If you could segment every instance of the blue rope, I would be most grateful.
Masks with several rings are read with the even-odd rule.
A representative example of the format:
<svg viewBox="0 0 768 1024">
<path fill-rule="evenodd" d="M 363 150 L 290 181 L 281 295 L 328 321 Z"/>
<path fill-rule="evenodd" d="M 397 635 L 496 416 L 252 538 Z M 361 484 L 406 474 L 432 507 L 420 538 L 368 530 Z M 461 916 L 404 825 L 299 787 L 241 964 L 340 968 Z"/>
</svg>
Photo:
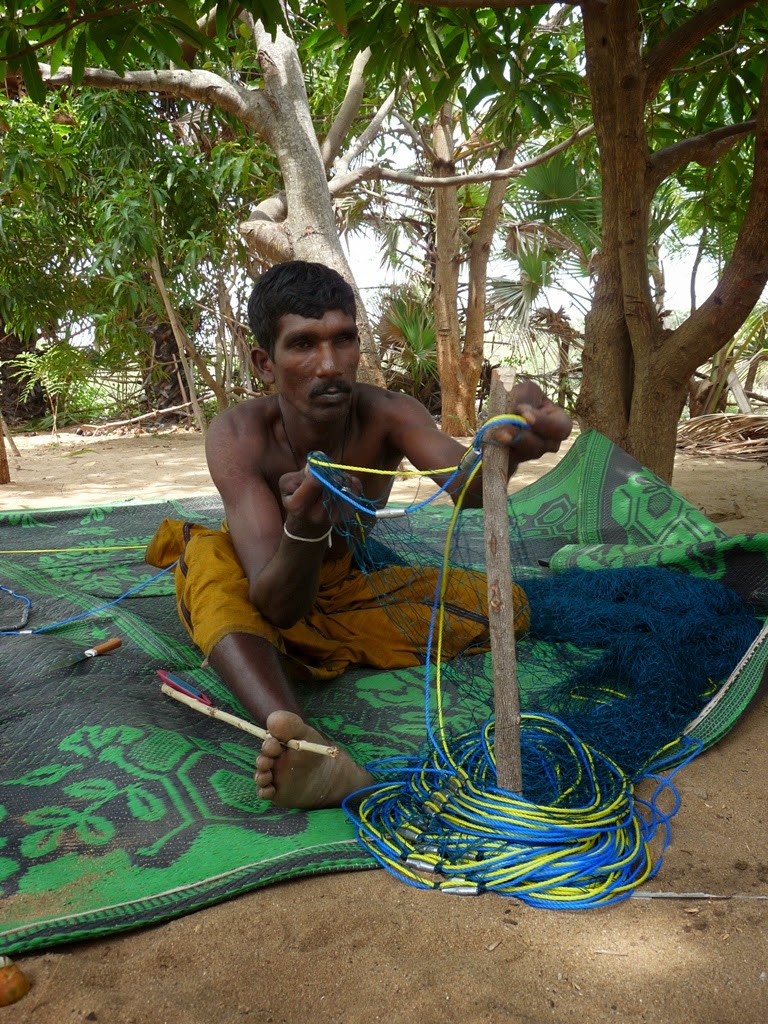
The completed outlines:
<svg viewBox="0 0 768 1024">
<path fill-rule="evenodd" d="M 7 631 L 0 631 L 0 636 L 27 635 L 44 633 L 54 630 L 97 614 L 117 604 L 126 598 L 138 592 L 168 573 L 178 563 L 174 562 L 173 564 L 163 569 L 158 573 L 132 587 L 116 598 L 104 604 L 55 623 L 31 629 L 19 629 Z M 6 591 L 18 599 L 26 602 L 28 606 L 26 624 L 31 606 L 31 601 L 26 597 L 16 594 L 4 587 L 0 586 L 0 590 Z"/>
<path fill-rule="evenodd" d="M 22 613 L 21 620 L 18 630 L 20 631 L 27 624 L 31 608 L 31 601 L 28 597 L 15 593 L 14 591 L 7 587 L 0 585 L 0 590 L 8 594 L 13 598 L 24 603 L 25 607 Z M 9 635 L 6 633 L 0 633 L 0 635 Z"/>
</svg>

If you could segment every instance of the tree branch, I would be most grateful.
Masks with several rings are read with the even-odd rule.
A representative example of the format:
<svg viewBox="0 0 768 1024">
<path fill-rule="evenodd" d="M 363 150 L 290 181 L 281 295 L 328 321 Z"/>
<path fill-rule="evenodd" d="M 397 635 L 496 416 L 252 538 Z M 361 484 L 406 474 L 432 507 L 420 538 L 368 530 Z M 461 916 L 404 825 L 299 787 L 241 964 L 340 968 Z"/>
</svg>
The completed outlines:
<svg viewBox="0 0 768 1024">
<path fill-rule="evenodd" d="M 51 34 L 43 34 L 43 38 L 33 42 L 24 38 L 22 48 L 15 52 L 3 54 L 3 62 L 12 63 L 17 61 L 27 53 L 47 49 L 78 27 L 85 24 L 121 14 L 125 11 L 125 4 L 116 4 L 112 9 L 106 8 L 85 11 L 78 14 L 76 11 L 62 22 L 54 16 L 54 21 L 40 22 L 36 25 L 37 30 L 55 27 L 56 31 Z M 138 11 L 143 7 L 150 6 L 155 0 L 134 0 L 129 7 Z"/>
<path fill-rule="evenodd" d="M 396 115 L 406 132 L 412 140 L 416 149 L 423 148 L 425 155 L 428 160 L 434 160 L 434 153 L 430 142 L 427 138 L 423 138 L 417 129 L 400 111 L 396 111 Z"/>
<path fill-rule="evenodd" d="M 263 219 L 251 219 L 240 224 L 240 231 L 250 249 L 255 251 L 265 258 L 274 263 L 286 262 L 294 258 L 295 251 L 292 237 L 286 225 L 274 223 Z"/>
<path fill-rule="evenodd" d="M 735 125 L 724 126 L 707 133 L 677 142 L 653 153 L 648 161 L 646 179 L 649 197 L 653 195 L 661 182 L 687 163 L 694 161 L 703 166 L 710 166 L 717 162 L 722 154 L 736 144 L 744 136 L 755 130 L 757 120 L 753 118 L 745 122 Z"/>
<path fill-rule="evenodd" d="M 216 24 L 218 5 L 215 5 L 207 14 L 202 16 L 197 22 L 197 28 L 200 33 L 210 39 L 214 37 L 216 33 Z M 194 58 L 200 48 L 188 40 L 180 41 L 183 58 L 187 65 L 191 66 Z M 230 21 L 238 17 L 242 9 L 239 4 L 230 15 Z"/>
<path fill-rule="evenodd" d="M 376 112 L 368 126 L 345 154 L 338 161 L 336 167 L 336 173 L 345 174 L 348 170 L 350 162 L 370 145 L 378 135 L 384 121 L 391 111 L 395 103 L 396 93 L 392 91 Z"/>
<path fill-rule="evenodd" d="M 185 350 L 189 351 L 190 355 L 196 354 L 190 341 L 176 314 L 175 308 L 171 302 L 165 284 L 159 258 L 155 252 L 150 259 L 150 267 L 176 342 L 180 360 L 188 385 L 190 400 L 196 421 L 201 433 L 205 433 L 205 419 L 197 397 L 194 380 Z M 212 379 L 206 368 L 204 378 L 207 374 L 209 386 Z M 199 371 L 201 368 L 200 364 L 196 361 Z M 215 391 L 216 382 L 213 381 Z"/>
<path fill-rule="evenodd" d="M 284 190 L 280 192 L 267 198 L 258 204 L 249 218 L 249 222 L 261 221 L 265 221 L 277 224 L 284 222 L 288 215 L 287 200 Z"/>
<path fill-rule="evenodd" d="M 263 101 L 258 91 L 250 90 L 230 82 L 217 74 L 204 70 L 172 70 L 128 71 L 122 77 L 106 69 L 86 68 L 80 85 L 94 88 L 107 88 L 125 91 L 162 93 L 213 105 L 232 114 L 257 132 L 262 135 L 261 108 Z M 40 69 L 44 82 L 48 88 L 56 89 L 73 84 L 71 67 L 62 66 L 52 75 L 50 65 L 41 64 Z"/>
<path fill-rule="evenodd" d="M 505 181 L 520 175 L 530 168 L 540 165 L 592 133 L 594 129 L 591 124 L 576 132 L 565 141 L 554 146 L 535 157 L 517 164 L 509 168 L 500 167 L 493 170 L 441 177 L 413 174 L 409 172 L 390 169 L 376 163 L 357 168 L 347 174 L 334 177 L 329 185 L 332 196 L 336 196 L 350 189 L 360 182 L 366 180 L 383 180 L 394 181 L 418 187 L 454 187 L 472 183 L 479 183 L 498 180 Z"/>
<path fill-rule="evenodd" d="M 473 233 L 472 246 L 473 251 L 485 250 L 489 254 L 500 215 L 505 192 L 503 179 L 497 179 L 492 183 L 485 202 L 477 230 Z M 495 163 L 495 170 L 506 170 L 514 165 L 515 148 L 500 150 Z"/>
<path fill-rule="evenodd" d="M 506 190 L 506 182 L 497 179 L 490 185 L 477 230 L 472 235 L 470 249 L 466 320 L 463 351 L 463 359 L 481 366 L 485 333 L 487 277 L 492 244 L 501 212 Z M 515 158 L 515 148 L 501 149 L 496 160 L 496 168 L 503 169 L 512 166 Z"/>
<path fill-rule="evenodd" d="M 760 297 L 768 279 L 768 249 L 765 245 L 765 225 L 768 220 L 768 66 L 762 79 L 755 136 L 755 153 L 751 195 L 731 258 L 714 290 L 695 312 L 675 330 L 665 346 L 671 364 L 665 369 L 671 379 L 685 378 L 723 346 L 738 331 Z"/>
<path fill-rule="evenodd" d="M 356 56 L 352 66 L 344 98 L 330 129 L 321 146 L 321 154 L 326 171 L 330 168 L 338 154 L 362 103 L 366 81 L 364 74 L 365 67 L 371 55 L 371 49 L 367 48 Z"/>
<path fill-rule="evenodd" d="M 541 6 L 541 0 L 408 0 L 419 7 L 475 10 L 484 9 L 520 9 Z M 563 5 L 571 7 L 579 6 L 580 0 L 564 0 Z M 599 2 L 606 2 L 606 0 L 599 0 Z"/>
<path fill-rule="evenodd" d="M 694 46 L 708 35 L 735 16 L 750 7 L 755 6 L 758 0 L 715 0 L 706 7 L 699 11 L 686 22 L 667 36 L 645 58 L 646 79 L 644 96 L 646 104 L 653 100 L 665 79 Z"/>
</svg>

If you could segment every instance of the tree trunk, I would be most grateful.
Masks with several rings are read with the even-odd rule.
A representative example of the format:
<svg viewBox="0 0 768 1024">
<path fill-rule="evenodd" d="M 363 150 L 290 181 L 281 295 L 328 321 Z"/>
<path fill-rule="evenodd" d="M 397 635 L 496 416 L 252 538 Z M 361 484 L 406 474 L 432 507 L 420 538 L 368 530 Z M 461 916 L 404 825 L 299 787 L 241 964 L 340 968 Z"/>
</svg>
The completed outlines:
<svg viewBox="0 0 768 1024">
<path fill-rule="evenodd" d="M 10 468 L 7 452 L 6 442 L 2 421 L 0 418 L 0 485 L 11 483 Z"/>
<path fill-rule="evenodd" d="M 176 407 L 184 403 L 187 397 L 183 396 L 179 381 L 179 364 L 177 347 L 171 326 L 165 322 L 148 329 L 151 339 L 151 350 L 144 360 L 143 390 L 146 397 L 148 410 L 162 409 Z M 180 416 L 188 418 L 188 412 L 170 414 L 174 419 Z"/>
<path fill-rule="evenodd" d="M 768 251 L 764 239 L 764 226 L 768 213 L 768 69 L 763 79 L 755 131 L 755 160 L 751 197 L 731 259 L 714 293 L 675 330 L 665 330 L 655 307 L 650 285 L 648 229 L 654 192 L 663 178 L 674 173 L 685 162 L 705 154 L 687 152 L 676 164 L 669 149 L 650 153 L 646 139 L 645 117 L 662 81 L 681 61 L 681 52 L 663 42 L 654 52 L 641 54 L 639 0 L 582 0 L 586 61 L 602 175 L 603 214 L 601 251 L 595 261 L 596 279 L 593 304 L 585 322 L 583 385 L 575 410 L 583 426 L 597 428 L 664 479 L 672 480 L 677 427 L 692 373 L 728 342 L 750 313 L 768 279 Z M 707 10 L 718 16 L 713 3 Z M 729 7 L 722 20 L 733 14 Z"/>
<path fill-rule="evenodd" d="M 5 325 L 0 318 L 0 412 L 9 423 L 23 422 L 40 418 L 46 415 L 48 411 L 44 393 L 39 383 L 35 384 L 28 395 L 22 399 L 23 384 L 14 376 L 11 361 L 20 354 L 34 349 L 34 344 L 27 344 L 15 334 L 6 330 Z"/>
<path fill-rule="evenodd" d="M 464 335 L 462 339 L 458 308 L 459 276 L 465 244 L 462 234 L 457 187 L 449 186 L 435 189 L 435 283 L 433 300 L 435 313 L 438 367 L 442 399 L 442 429 L 453 436 L 467 436 L 474 433 L 477 423 L 477 399 L 484 357 L 487 270 L 494 234 L 501 211 L 507 181 L 497 180 L 491 183 L 481 217 L 469 246 L 469 269 L 468 298 Z M 436 178 L 455 174 L 452 111 L 446 103 L 433 127 L 433 173 Z M 496 162 L 497 169 L 512 166 L 515 149 L 501 150 Z"/>
<path fill-rule="evenodd" d="M 250 88 L 240 84 L 234 71 L 229 78 L 204 69 L 154 69 L 150 71 L 127 71 L 121 76 L 107 69 L 87 68 L 82 72 L 82 86 L 163 94 L 215 106 L 229 113 L 270 145 L 279 161 L 286 195 L 261 204 L 253 218 L 241 224 L 241 232 L 252 249 L 273 264 L 296 258 L 322 262 L 338 270 L 358 292 L 339 238 L 324 162 L 312 123 L 303 73 L 294 42 L 278 27 L 273 38 L 260 23 L 254 23 L 251 29 L 263 76 L 261 87 Z M 359 324 L 362 344 L 360 379 L 384 384 L 365 308 L 358 295 Z M 64 88 L 72 85 L 73 69 L 62 65 L 54 72 L 49 65 L 40 64 L 43 79 L 49 87 Z"/>
<path fill-rule="evenodd" d="M 634 391 L 638 348 L 646 350 L 660 340 L 661 324 L 656 316 L 650 289 L 647 261 L 647 231 L 650 203 L 645 193 L 645 170 L 648 150 L 644 125 L 644 73 L 641 63 L 635 0 L 627 0 L 626 5 L 587 3 L 583 7 L 586 59 L 601 166 L 603 207 L 601 252 L 593 264 L 597 275 L 592 306 L 586 318 L 582 389 L 576 408 L 583 425 L 596 428 L 624 447 L 629 447 L 630 421 L 635 403 Z"/>
<path fill-rule="evenodd" d="M 435 321 L 438 371 L 442 397 L 441 430 L 452 436 L 465 436 L 474 431 L 476 419 L 475 398 L 477 380 L 466 379 L 461 357 L 461 343 L 458 310 L 459 273 L 461 262 L 461 233 L 458 204 L 458 189 L 454 186 L 435 189 L 435 264 L 433 298 Z M 455 174 L 454 156 L 453 123 L 450 107 L 447 103 L 441 110 L 433 127 L 433 173 L 437 178 Z"/>
<path fill-rule="evenodd" d="M 491 182 L 478 226 L 472 236 L 469 255 L 469 276 L 465 334 L 460 363 L 462 375 L 466 391 L 472 395 L 472 410 L 477 410 L 477 394 L 483 369 L 486 314 L 487 273 L 493 239 L 498 223 L 508 182 L 503 180 L 496 180 Z M 514 163 L 515 148 L 501 150 L 496 161 L 496 169 L 506 169 Z M 470 423 L 471 429 L 468 433 L 473 433 L 476 427 L 476 415 Z"/>
<path fill-rule="evenodd" d="M 295 45 L 282 30 L 278 28 L 274 40 L 261 24 L 254 25 L 254 35 L 263 74 L 263 89 L 250 93 L 254 126 L 273 149 L 280 165 L 285 193 L 285 217 L 280 221 L 266 218 L 250 220 L 241 226 L 248 244 L 272 262 L 282 262 L 293 259 L 321 262 L 335 269 L 351 283 L 356 293 L 361 344 L 360 380 L 381 385 L 384 381 L 366 312 L 340 241 L 328 186 L 327 174 L 316 133 L 312 123 L 303 72 Z"/>
</svg>

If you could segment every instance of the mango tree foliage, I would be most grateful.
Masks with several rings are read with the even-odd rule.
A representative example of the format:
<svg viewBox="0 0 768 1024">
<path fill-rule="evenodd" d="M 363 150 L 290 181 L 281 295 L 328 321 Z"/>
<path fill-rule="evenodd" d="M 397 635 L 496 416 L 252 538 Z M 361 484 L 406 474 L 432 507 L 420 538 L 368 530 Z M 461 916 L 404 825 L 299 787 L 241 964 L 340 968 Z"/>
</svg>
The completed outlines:
<svg viewBox="0 0 768 1024">
<path fill-rule="evenodd" d="M 541 11 L 501 18 L 491 10 L 473 14 L 426 11 L 407 5 L 389 11 L 392 45 L 385 50 L 373 47 L 367 73 L 383 77 L 393 74 L 408 80 L 408 88 L 396 97 L 390 127 L 407 141 L 410 166 L 398 175 L 389 168 L 360 164 L 354 169 L 360 180 L 377 179 L 381 204 L 395 212 L 381 214 L 390 243 L 397 246 L 404 237 L 422 246 L 423 270 L 432 287 L 442 399 L 442 429 L 455 434 L 473 433 L 476 423 L 476 398 L 484 355 L 488 263 L 495 250 L 511 182 L 527 168 L 569 147 L 590 130 L 583 120 L 588 99 L 578 72 L 577 55 L 566 32 L 541 18 Z M 383 23 L 369 4 L 351 14 L 347 25 L 351 49 L 371 43 Z M 330 42 L 331 30 L 315 33 L 315 46 Z M 413 264 L 413 253 L 402 258 Z"/>
<path fill-rule="evenodd" d="M 170 103 L 155 103 L 139 96 L 84 91 L 67 102 L 53 93 L 43 106 L 24 99 L 2 103 L 0 238 L 0 319 L 33 349 L 36 342 L 65 345 L 75 334 L 90 335 L 91 363 L 106 371 L 144 363 L 155 327 L 168 322 L 168 309 L 159 293 L 154 268 L 159 268 L 173 307 L 184 312 L 188 331 L 179 339 L 207 385 L 223 404 L 231 377 L 232 351 L 242 345 L 244 332 L 233 312 L 231 295 L 242 279 L 246 253 L 235 226 L 252 201 L 254 175 L 269 176 L 271 167 L 236 145 L 232 125 L 212 116 L 192 122 Z"/>
<path fill-rule="evenodd" d="M 267 145 L 280 169 L 282 179 L 277 190 L 268 179 L 260 199 L 244 219 L 243 232 L 254 259 L 272 262 L 295 258 L 320 259 L 353 280 L 340 242 L 328 184 L 329 171 L 361 109 L 365 55 L 352 60 L 347 79 L 340 84 L 326 76 L 321 83 L 320 96 L 332 93 L 339 102 L 319 127 L 320 140 L 295 41 L 275 22 L 285 18 L 280 4 L 211 4 L 190 0 L 132 5 L 127 9 L 101 1 L 97 3 L 25 4 L 1 24 L 7 68 L 22 74 L 26 88 L 36 96 L 43 90 L 66 89 L 76 86 L 162 95 L 193 107 L 210 107 L 237 121 L 251 139 Z M 361 302 L 364 378 L 381 378 Z M 303 21 L 297 17 L 291 31 L 299 38 L 304 34 Z"/>
<path fill-rule="evenodd" d="M 330 7 L 323 25 L 321 4 L 282 13 L 292 26 L 293 42 L 279 28 L 271 34 L 266 28 L 280 20 L 280 13 L 258 4 L 218 5 L 179 3 L 141 5 L 126 12 L 98 4 L 88 19 L 74 3 L 58 23 L 62 40 L 74 40 L 89 60 L 63 66 L 55 53 L 40 68 L 44 87 L 80 82 L 102 88 L 155 89 L 227 110 L 272 147 L 284 178 L 282 192 L 266 196 L 241 227 L 252 251 L 269 262 L 295 257 L 320 258 L 351 276 L 336 236 L 338 207 L 360 186 L 410 180 L 415 188 L 430 190 L 436 181 L 435 213 L 444 227 L 457 204 L 457 183 L 443 157 L 429 157 L 426 176 L 393 173 L 368 151 L 406 88 L 420 97 L 420 116 L 433 120 L 449 96 L 451 115 L 469 143 L 458 167 L 478 171 L 477 182 L 495 165 L 504 174 L 489 186 L 490 201 L 483 216 L 481 232 L 464 252 L 444 252 L 451 229 L 438 228 L 436 310 L 451 329 L 441 332 L 441 368 L 452 422 L 471 427 L 474 421 L 474 396 L 482 358 L 485 270 L 508 169 L 521 140 L 557 123 L 555 139 L 571 135 L 575 119 L 573 96 L 584 92 L 574 66 L 576 53 L 542 41 L 542 25 L 536 12 L 501 19 L 492 12 L 435 15 L 406 4 L 386 26 L 387 47 L 380 46 L 377 26 L 385 30 L 378 15 L 369 26 L 370 41 L 343 40 L 348 18 L 341 4 Z M 472 262 L 468 322 L 462 348 L 457 307 L 457 259 Z M 370 67 L 381 91 L 393 87 L 390 96 L 370 112 L 368 126 L 358 113 Z M 182 5 L 194 32 L 180 49 L 163 45 L 161 34 L 169 26 L 175 30 Z M 28 21 L 26 31 L 33 61 L 52 50 L 41 22 Z M 324 73 L 330 48 L 347 87 L 343 95 Z M 316 97 L 328 91 L 334 116 L 318 124 Z M 308 85 L 316 129 L 307 116 L 302 74 Z M 355 121 L 363 130 L 343 149 L 344 140 Z M 156 68 L 150 75 L 134 68 L 152 59 Z M 359 22 L 368 9 L 361 4 L 348 23 Z M 110 71 L 88 65 L 95 55 Z M 256 22 L 243 15 L 244 10 L 263 20 Z M 520 95 L 502 89 L 511 82 Z M 305 70 L 298 64 L 298 52 L 305 58 Z M 313 32 L 305 24 L 321 23 Z"/>
<path fill-rule="evenodd" d="M 358 167 L 364 150 L 342 142 L 359 111 L 360 54 L 372 47 L 363 74 L 384 82 L 391 68 L 398 86 L 411 78 L 419 83 L 425 113 L 435 115 L 454 94 L 468 119 L 478 114 L 497 117 L 499 141 L 519 140 L 524 122 L 541 133 L 541 147 L 593 120 L 602 185 L 599 247 L 592 254 L 593 301 L 585 325 L 584 375 L 578 409 L 584 426 L 596 426 L 661 474 L 671 476 L 676 426 L 692 372 L 730 339 L 756 302 L 768 276 L 763 225 L 768 207 L 765 51 L 768 11 L 758 0 L 582 0 L 576 3 L 533 3 L 529 0 L 446 0 L 409 3 L 375 0 L 327 3 L 328 23 L 306 37 L 315 47 L 337 46 L 350 73 L 347 95 L 354 113 L 339 105 L 337 118 L 322 125 L 322 146 L 310 117 L 298 52 L 283 33 L 266 29 L 281 14 L 260 4 L 210 6 L 186 2 L 174 4 L 143 4 L 119 15 L 115 8 L 96 30 L 103 4 L 46 6 L 47 25 L 17 18 L 19 44 L 7 63 L 29 68 L 43 54 L 41 81 L 48 88 L 79 81 L 102 88 L 156 90 L 221 107 L 267 141 L 275 153 L 283 176 L 283 192 L 262 203 L 248 225 L 251 246 L 271 260 L 311 254 L 328 262 L 335 260 L 333 207 L 319 197 L 344 195 L 360 181 L 392 180 L 380 164 Z M 733 198 L 733 216 L 725 203 L 719 240 L 726 240 L 729 224 L 734 243 L 724 254 L 723 273 L 713 293 L 680 326 L 669 328 L 655 298 L 652 226 L 655 197 L 667 181 L 698 189 L 701 210 L 688 209 L 691 224 L 703 232 L 711 189 Z M 171 26 L 178 47 L 159 43 L 166 18 L 178 17 L 185 7 L 187 30 Z M 78 58 L 65 67 L 54 48 L 70 46 L 77 36 Z M 728 170 L 748 166 L 731 192 L 723 187 Z M 229 21 L 242 7 L 261 19 L 256 23 Z M 434 174 L 410 177 L 414 187 L 434 187 Z M 113 30 L 119 17 L 133 19 L 130 32 Z M 134 70 L 152 54 L 156 57 L 152 71 Z M 28 3 L 16 9 L 29 15 L 45 8 Z M 453 188 L 452 175 L 443 175 L 438 188 Z M 97 49 L 100 66 L 90 69 L 82 54 L 93 60 Z M 340 157 L 345 173 L 327 173 Z"/>
<path fill-rule="evenodd" d="M 77 4 L 69 6 L 58 23 L 49 9 L 47 27 L 30 17 L 24 24 L 32 63 L 48 55 L 50 64 L 38 64 L 44 88 L 80 83 L 101 88 L 155 90 L 198 104 L 215 104 L 269 144 L 280 166 L 283 190 L 267 192 L 241 226 L 253 254 L 272 262 L 299 256 L 322 259 L 351 276 L 337 238 L 338 212 L 358 189 L 389 188 L 398 182 L 433 195 L 435 303 L 446 424 L 461 433 L 474 428 L 476 391 L 483 354 L 486 270 L 506 184 L 515 155 L 534 129 L 538 135 L 530 154 L 542 147 L 541 132 L 551 128 L 556 141 L 568 137 L 577 126 L 573 98 L 586 96 L 576 70 L 576 52 L 562 32 L 545 41 L 549 28 L 535 11 L 501 19 L 492 12 L 435 15 L 405 4 L 387 27 L 387 48 L 377 44 L 378 15 L 369 26 L 370 43 L 341 40 L 347 29 L 345 9 L 336 4 L 322 25 L 322 6 L 303 5 L 291 14 L 292 41 L 281 30 L 267 31 L 281 13 L 256 5 L 146 4 L 124 12 L 103 4 L 86 13 Z M 411 131 L 423 140 L 436 131 L 437 119 L 447 116 L 465 142 L 455 143 L 450 131 L 441 128 L 442 144 L 421 147 L 407 173 L 392 172 L 370 150 L 385 122 L 406 105 Z M 492 180 L 471 232 L 458 231 L 459 188 L 469 170 L 477 183 L 495 170 L 503 173 Z M 391 87 L 390 95 L 364 118 L 360 114 L 369 67 L 382 92 Z M 469 266 L 469 295 L 465 326 L 458 307 L 459 274 L 465 261 Z M 162 33 L 170 27 L 185 45 L 165 45 Z M 343 73 L 346 89 L 342 94 L 332 74 L 334 67 Z M 183 6 L 186 10 L 187 36 L 177 24 Z M 358 22 L 368 9 L 362 4 L 349 23 Z M 345 139 L 354 125 L 360 133 L 344 147 Z M 84 60 L 74 59 L 73 40 Z M 321 23 L 313 32 L 304 24 Z M 60 62 L 71 54 L 71 67 Z M 151 60 L 155 70 L 142 71 Z M 96 57 L 103 67 L 89 66 Z M 257 22 L 242 12 L 262 17 Z"/>
<path fill-rule="evenodd" d="M 172 63 L 187 67 L 195 55 L 226 59 L 226 41 L 231 20 L 242 9 L 257 7 L 257 16 L 271 27 L 284 20 L 280 0 L 259 0 L 258 5 L 227 2 L 218 5 L 194 0 L 168 0 L 158 3 L 145 0 L 129 4 L 113 0 L 7 0 L 0 10 L 0 64 L 5 76 L 20 75 L 30 96 L 38 102 L 45 98 L 46 86 L 40 67 L 40 61 L 48 62 L 55 73 L 62 64 L 71 65 L 74 84 L 81 84 L 86 67 L 95 62 L 120 76 L 131 67 L 156 64 L 159 56 L 165 67 Z"/>
<path fill-rule="evenodd" d="M 393 53 L 401 75 L 414 68 L 428 112 L 437 110 L 455 87 L 465 110 L 496 116 L 496 137 L 508 140 L 526 114 L 542 136 L 567 122 L 562 111 L 571 111 L 577 125 L 594 122 L 597 165 L 600 174 L 599 213 L 592 250 L 584 252 L 593 300 L 586 317 L 583 377 L 577 409 L 583 425 L 601 430 L 663 476 L 671 478 L 677 425 L 693 373 L 731 340 L 759 298 L 768 277 L 768 241 L 763 227 L 768 209 L 768 87 L 765 40 L 768 36 L 768 7 L 757 0 L 693 0 L 671 4 L 664 0 L 597 0 L 539 4 L 526 0 L 414 0 L 413 4 L 374 0 L 350 0 L 346 5 L 345 34 L 352 48 L 372 43 L 390 31 L 391 48 L 374 47 L 372 71 L 382 71 Z M 678 242 L 691 233 L 698 237 L 701 253 L 716 257 L 721 275 L 711 295 L 680 323 L 668 323 L 659 260 L 661 241 Z M 498 25 L 508 42 L 506 59 L 489 40 Z M 539 220 L 552 223 L 546 204 L 539 207 Z M 562 73 L 579 69 L 570 81 Z M 586 88 L 591 109 L 583 107 Z"/>
<path fill-rule="evenodd" d="M 584 375 L 578 410 L 585 421 L 609 434 L 667 478 L 671 477 L 676 429 L 692 373 L 733 337 L 758 301 L 768 278 L 768 243 L 764 228 L 768 207 L 768 83 L 764 43 L 768 29 L 768 12 L 763 4 L 720 1 L 707 4 L 654 5 L 641 12 L 639 4 L 608 5 L 603 11 L 591 2 L 582 5 L 586 52 L 603 185 L 602 243 L 597 265 L 593 305 L 587 318 Z M 678 327 L 668 328 L 654 306 L 647 256 L 651 200 L 661 185 L 693 164 L 728 169 L 727 153 L 736 145 L 749 155 L 748 195 L 739 187 L 732 194 L 739 230 L 715 290 Z M 667 139 L 655 141 L 652 127 L 657 121 L 667 129 Z"/>
<path fill-rule="evenodd" d="M 764 74 L 765 11 L 760 4 L 737 2 L 683 4 L 591 2 L 579 4 L 465 3 L 400 5 L 372 0 L 346 4 L 349 45 L 364 46 L 392 24 L 401 71 L 413 67 L 424 94 L 423 110 L 432 112 L 455 85 L 463 109 L 493 117 L 495 137 L 511 141 L 524 123 L 542 138 L 569 123 L 563 112 L 571 112 L 571 129 L 595 118 L 600 184 L 589 196 L 583 189 L 595 176 L 581 173 L 578 196 L 548 196 L 540 192 L 535 208 L 517 212 L 524 239 L 515 255 L 552 272 L 558 262 L 574 264 L 591 281 L 594 301 L 587 317 L 583 383 L 578 409 L 583 426 L 596 426 L 664 476 L 671 476 L 676 427 L 693 373 L 726 343 L 760 293 L 764 279 L 760 267 L 747 292 L 738 285 L 738 304 L 705 325 L 703 312 L 683 331 L 668 324 L 660 252 L 663 241 L 682 247 L 683 235 L 698 234 L 702 254 L 717 255 L 723 268 L 730 259 L 743 228 L 744 212 L 761 179 L 755 171 L 755 114 Z M 634 232 L 636 218 L 643 229 L 632 241 L 636 275 L 642 274 L 647 331 L 638 330 L 637 283 L 622 297 L 622 281 L 610 272 L 625 255 L 621 233 Z M 621 96 L 639 58 L 657 78 L 638 110 L 624 109 Z M 462 258 L 458 220 L 435 249 L 437 264 L 452 274 Z M 634 163 L 634 211 L 622 229 L 615 223 L 616 192 L 631 189 L 621 162 Z M 608 75 L 585 50 L 585 28 L 604 32 L 597 50 L 612 53 Z M 514 296 L 522 313 L 535 292 L 522 274 Z M 600 215 L 599 223 L 582 223 L 577 202 L 586 199 Z M 450 381 L 461 380 L 461 361 L 467 354 L 468 331 L 451 367 Z M 507 214 L 515 220 L 516 178 L 505 195 Z M 621 307 L 612 320 L 597 312 L 607 302 Z M 629 134 L 637 146 L 624 145 L 624 120 L 636 118 Z M 532 152 L 531 136 L 517 135 L 522 155 Z M 390 51 L 374 50 L 375 70 L 381 70 Z M 492 37 L 496 32 L 508 43 L 506 61 Z M 575 149 L 564 157 L 578 167 L 585 157 Z M 457 330 L 449 315 L 440 343 Z M 435 189 L 436 209 L 450 206 Z M 676 341 L 684 344 L 684 359 L 675 358 Z M 468 26 L 473 44 L 459 42 Z M 593 110 L 585 108 L 584 92 L 588 88 Z M 610 112 L 600 122 L 594 110 Z M 694 332 L 699 344 L 689 345 Z"/>
<path fill-rule="evenodd" d="M 0 107 L 1 199 L 0 207 L 0 317 L 18 336 L 35 338 L 41 326 L 54 324 L 66 314 L 64 294 L 62 283 L 70 268 L 82 255 L 83 243 L 78 237 L 80 226 L 76 204 L 67 201 L 82 171 L 76 144 L 73 140 L 68 116 L 50 116 L 32 103 L 4 104 Z M 79 304 L 85 301 L 86 285 L 81 281 L 75 301 Z"/>
</svg>

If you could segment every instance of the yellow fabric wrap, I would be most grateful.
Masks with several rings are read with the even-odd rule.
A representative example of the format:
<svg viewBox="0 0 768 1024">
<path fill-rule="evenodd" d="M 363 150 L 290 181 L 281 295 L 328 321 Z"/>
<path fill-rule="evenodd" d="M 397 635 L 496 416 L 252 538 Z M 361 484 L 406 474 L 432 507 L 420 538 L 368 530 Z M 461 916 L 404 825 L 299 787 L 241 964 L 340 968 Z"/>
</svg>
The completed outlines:
<svg viewBox="0 0 768 1024">
<path fill-rule="evenodd" d="M 387 670 L 423 664 L 438 574 L 438 569 L 395 565 L 367 574 L 354 567 L 351 554 L 322 565 L 318 597 L 308 615 L 288 629 L 277 629 L 249 602 L 248 582 L 226 529 L 214 530 L 178 520 L 164 519 L 146 550 L 146 561 L 162 569 L 179 560 L 175 572 L 177 606 L 181 620 L 207 657 L 218 642 L 231 632 L 259 635 L 304 667 L 316 680 L 334 679 L 351 665 L 366 665 Z M 448 660 L 474 644 L 476 650 L 487 649 L 488 631 L 485 577 L 481 574 L 463 570 L 450 570 L 444 596 L 443 660 Z M 518 636 L 528 631 L 530 613 L 523 589 L 515 587 L 515 626 Z"/>
</svg>

